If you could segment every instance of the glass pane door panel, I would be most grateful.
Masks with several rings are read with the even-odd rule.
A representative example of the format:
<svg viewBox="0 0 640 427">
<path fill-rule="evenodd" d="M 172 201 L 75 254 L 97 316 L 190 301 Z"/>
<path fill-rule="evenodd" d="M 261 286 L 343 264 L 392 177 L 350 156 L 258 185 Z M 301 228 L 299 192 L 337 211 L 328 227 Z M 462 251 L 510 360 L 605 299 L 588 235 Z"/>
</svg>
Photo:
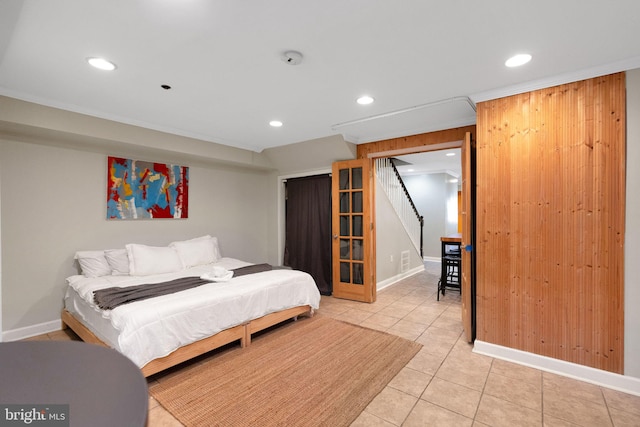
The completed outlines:
<svg viewBox="0 0 640 427">
<path fill-rule="evenodd" d="M 352 264 L 353 268 L 353 284 L 362 285 L 364 284 L 364 279 L 363 264 L 359 263 L 354 263 Z"/>
<path fill-rule="evenodd" d="M 352 254 L 353 254 L 352 259 L 355 260 L 362 261 L 363 259 L 363 251 L 362 240 L 354 239 L 352 241 L 352 245 L 353 249 Z"/>
<path fill-rule="evenodd" d="M 339 196 L 340 200 L 340 213 L 349 213 L 350 211 L 350 207 L 349 203 L 350 201 L 349 192 L 341 192 Z"/>
<path fill-rule="evenodd" d="M 350 240 L 348 239 L 340 239 L 340 259 L 344 259 L 347 260 L 351 258 L 350 255 L 350 246 L 349 244 Z"/>
<path fill-rule="evenodd" d="M 362 213 L 363 211 L 363 193 L 360 191 L 354 191 L 352 194 L 353 201 L 352 208 L 352 212 Z"/>
<path fill-rule="evenodd" d="M 349 182 L 350 182 L 349 177 L 349 169 L 340 169 L 339 174 L 339 189 L 342 190 L 346 190 L 350 189 Z"/>
<path fill-rule="evenodd" d="M 340 236 L 350 236 L 350 225 L 349 216 L 344 215 L 340 215 Z M 355 221 L 354 223 L 354 228 L 355 226 Z"/>
<path fill-rule="evenodd" d="M 362 181 L 363 177 L 362 168 L 353 168 L 352 171 L 352 179 L 353 183 L 352 188 L 355 189 L 362 189 L 363 187 L 363 183 Z"/>
<path fill-rule="evenodd" d="M 353 215 L 352 219 L 353 225 L 353 236 L 362 237 L 363 235 L 363 216 L 361 215 Z"/>
<path fill-rule="evenodd" d="M 349 283 L 351 282 L 350 271 L 350 263 L 345 262 L 341 262 L 340 265 L 340 281 L 344 283 Z"/>
</svg>

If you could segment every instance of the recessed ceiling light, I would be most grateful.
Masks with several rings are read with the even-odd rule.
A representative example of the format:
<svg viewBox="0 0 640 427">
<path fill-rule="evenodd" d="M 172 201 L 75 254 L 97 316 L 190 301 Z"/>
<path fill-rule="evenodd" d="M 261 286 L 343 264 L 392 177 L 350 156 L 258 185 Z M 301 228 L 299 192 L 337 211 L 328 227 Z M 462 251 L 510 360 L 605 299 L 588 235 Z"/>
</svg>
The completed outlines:
<svg viewBox="0 0 640 427">
<path fill-rule="evenodd" d="M 362 105 L 366 105 L 370 104 L 374 102 L 374 98 L 371 97 L 367 95 L 364 95 L 357 99 L 357 103 Z"/>
<path fill-rule="evenodd" d="M 518 54 L 514 56 L 505 61 L 505 65 L 508 67 L 517 67 L 525 64 L 529 62 L 532 58 L 533 57 L 529 54 Z"/>
<path fill-rule="evenodd" d="M 269 122 L 269 125 L 273 127 L 280 127 L 284 124 L 280 121 L 276 120 L 273 120 Z"/>
<path fill-rule="evenodd" d="M 446 153 L 446 156 L 454 156 L 457 154 L 453 152 L 449 152 L 451 153 Z"/>
<path fill-rule="evenodd" d="M 93 58 L 87 58 L 87 62 L 94 67 L 103 70 L 108 71 L 112 71 L 116 69 L 117 68 L 115 64 L 103 58 L 91 57 Z"/>
</svg>

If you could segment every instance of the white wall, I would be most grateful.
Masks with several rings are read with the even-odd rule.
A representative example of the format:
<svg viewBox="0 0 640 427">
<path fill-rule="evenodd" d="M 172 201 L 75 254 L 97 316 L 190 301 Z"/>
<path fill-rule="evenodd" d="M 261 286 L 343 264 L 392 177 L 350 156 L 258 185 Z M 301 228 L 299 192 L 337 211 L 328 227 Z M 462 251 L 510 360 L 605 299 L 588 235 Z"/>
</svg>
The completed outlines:
<svg viewBox="0 0 640 427">
<path fill-rule="evenodd" d="M 424 227 L 423 250 L 424 256 L 439 258 L 441 254 L 440 237 L 457 232 L 457 184 L 450 182 L 454 177 L 446 173 L 437 173 L 435 174 L 411 175 L 402 176 L 405 184 L 419 212 L 424 218 Z M 451 221 L 448 209 L 456 209 L 455 216 L 455 224 Z"/>
<path fill-rule="evenodd" d="M 625 362 L 624 375 L 640 378 L 640 262 L 638 262 L 640 258 L 640 192 L 637 187 L 640 182 L 640 68 L 627 73 L 627 149 L 626 210 L 624 278 L 625 282 L 625 325 L 624 358 Z"/>
<path fill-rule="evenodd" d="M 449 236 L 458 233 L 458 181 L 459 179 L 449 175 L 445 178 L 445 192 L 446 196 L 445 209 L 445 235 Z"/>
<path fill-rule="evenodd" d="M 401 271 L 401 253 L 409 250 L 410 260 L 408 271 L 411 271 L 419 267 L 423 267 L 423 262 L 419 252 L 415 247 L 396 213 L 389 199 L 377 179 L 374 179 L 376 187 L 375 194 L 376 260 L 376 280 L 379 288 L 381 283 L 389 281 L 399 280 L 405 272 Z"/>
<path fill-rule="evenodd" d="M 133 242 L 154 245 L 166 245 L 172 241 L 208 234 L 218 236 L 223 254 L 253 262 L 267 262 L 267 186 L 264 173 L 235 168 L 190 166 L 189 218 L 181 220 L 166 219 L 122 221 L 106 219 L 106 154 L 7 140 L 0 140 L 0 180 L 2 184 L 1 222 L 2 244 L 2 320 L 4 331 L 55 321 L 59 322 L 66 277 L 77 272 L 73 257 L 76 250 L 117 248 Z"/>
</svg>

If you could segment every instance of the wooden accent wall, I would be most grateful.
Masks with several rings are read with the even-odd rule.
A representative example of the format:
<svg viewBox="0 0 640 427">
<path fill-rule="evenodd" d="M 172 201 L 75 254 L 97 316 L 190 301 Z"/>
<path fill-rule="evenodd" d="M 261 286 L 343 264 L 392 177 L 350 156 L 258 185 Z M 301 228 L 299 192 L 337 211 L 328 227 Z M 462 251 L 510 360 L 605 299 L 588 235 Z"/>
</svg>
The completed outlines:
<svg viewBox="0 0 640 427">
<path fill-rule="evenodd" d="M 623 373 L 623 290 L 623 252 L 625 197 L 625 74 L 610 75 L 477 104 L 477 200 L 476 233 L 477 339 L 487 342 L 617 373 Z"/>
<path fill-rule="evenodd" d="M 446 143 L 456 141 L 463 141 L 467 131 L 475 135 L 476 125 L 431 132 L 422 134 L 385 140 L 362 144 L 357 145 L 357 159 L 366 158 L 370 155 L 380 154 L 380 156 L 385 156 L 381 153 L 390 153 L 402 150 L 406 150 L 404 154 L 414 153 L 418 152 L 425 151 L 422 147 L 426 146 Z"/>
</svg>

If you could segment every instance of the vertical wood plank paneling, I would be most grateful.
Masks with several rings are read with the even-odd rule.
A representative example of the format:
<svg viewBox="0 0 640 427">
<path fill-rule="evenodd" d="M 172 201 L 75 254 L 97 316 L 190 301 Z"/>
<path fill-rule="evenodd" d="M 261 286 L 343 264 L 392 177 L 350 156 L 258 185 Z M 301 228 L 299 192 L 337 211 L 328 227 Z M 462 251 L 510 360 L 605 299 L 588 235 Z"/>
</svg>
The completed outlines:
<svg viewBox="0 0 640 427">
<path fill-rule="evenodd" d="M 481 103 L 477 107 L 477 336 L 480 340 L 613 372 L 623 373 L 623 261 L 625 162 L 625 77 L 620 73 Z"/>
</svg>

